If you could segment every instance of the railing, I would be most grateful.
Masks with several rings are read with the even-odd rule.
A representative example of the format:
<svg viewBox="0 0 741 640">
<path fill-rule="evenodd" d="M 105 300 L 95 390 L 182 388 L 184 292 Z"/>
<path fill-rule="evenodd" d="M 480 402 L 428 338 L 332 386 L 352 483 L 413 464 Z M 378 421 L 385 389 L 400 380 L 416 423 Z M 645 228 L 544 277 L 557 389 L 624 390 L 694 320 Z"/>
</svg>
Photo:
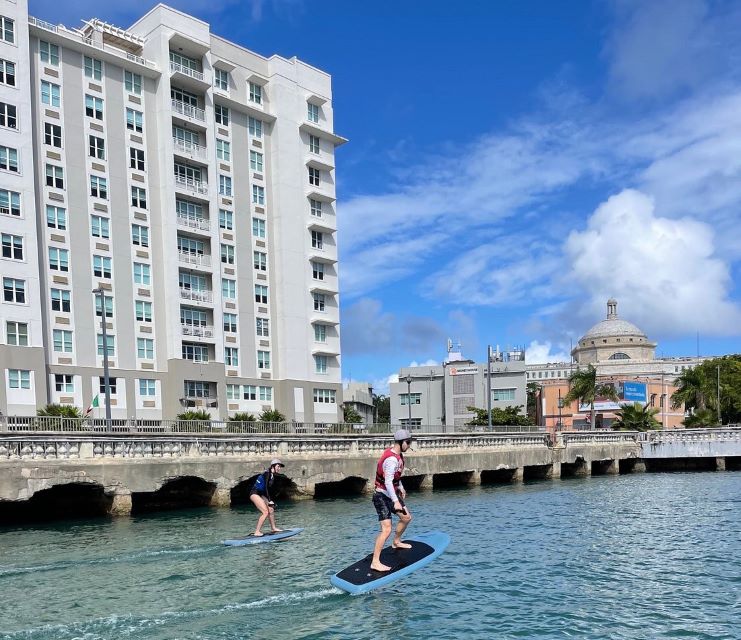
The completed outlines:
<svg viewBox="0 0 741 640">
<path fill-rule="evenodd" d="M 191 289 L 180 287 L 180 295 L 182 299 L 211 303 L 213 299 L 213 295 L 212 291 L 208 290 Z"/>
<path fill-rule="evenodd" d="M 182 176 L 178 174 L 174 174 L 175 183 L 177 187 L 187 189 L 203 195 L 208 195 L 208 183 L 191 178 Z"/>
<path fill-rule="evenodd" d="M 209 325 L 195 325 L 181 324 L 182 335 L 210 338 L 213 337 L 214 327 Z"/>
<path fill-rule="evenodd" d="M 564 444 L 608 443 L 636 442 L 642 439 L 640 432 L 602 430 L 604 431 L 564 431 L 559 433 L 563 438 Z"/>
<path fill-rule="evenodd" d="M 170 68 L 171 72 L 177 72 L 195 79 L 199 81 L 204 81 L 204 75 L 202 72 L 192 69 L 191 68 L 172 61 L 170 61 Z"/>
<path fill-rule="evenodd" d="M 205 110 L 175 99 L 171 99 L 172 108 L 175 112 L 191 118 L 205 122 Z"/>
<path fill-rule="evenodd" d="M 208 230 L 210 229 L 210 218 L 202 218 L 177 214 L 177 224 L 193 229 Z"/>
<path fill-rule="evenodd" d="M 736 441 L 741 442 L 741 427 L 734 425 L 733 426 L 710 429 L 697 429 L 656 431 L 646 432 L 642 434 L 644 440 L 651 444 L 688 444 L 708 442 Z"/>
<path fill-rule="evenodd" d="M 192 142 L 175 137 L 173 137 L 173 144 L 176 149 L 193 157 L 206 160 L 207 156 L 206 147 Z"/>
<path fill-rule="evenodd" d="M 200 266 L 207 267 L 211 267 L 211 256 L 206 254 L 199 254 L 182 251 L 178 251 L 178 258 L 180 262 Z"/>
</svg>

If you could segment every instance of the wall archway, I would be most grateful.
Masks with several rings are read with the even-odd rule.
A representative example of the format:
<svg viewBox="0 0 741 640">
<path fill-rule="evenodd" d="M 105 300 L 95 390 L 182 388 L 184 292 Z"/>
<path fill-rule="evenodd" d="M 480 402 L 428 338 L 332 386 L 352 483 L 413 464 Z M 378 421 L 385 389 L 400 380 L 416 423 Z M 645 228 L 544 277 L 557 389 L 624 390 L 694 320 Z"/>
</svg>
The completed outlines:
<svg viewBox="0 0 741 640">
<path fill-rule="evenodd" d="M 132 514 L 146 513 L 157 511 L 202 507 L 209 505 L 217 485 L 213 482 L 209 482 L 197 476 L 182 476 L 166 480 L 158 490 L 151 492 L 132 492 Z"/>
<path fill-rule="evenodd" d="M 78 518 L 97 517 L 108 515 L 114 496 L 106 494 L 102 485 L 95 483 L 81 483 L 77 482 L 57 485 L 36 492 L 30 499 L 23 501 L 0 501 L 0 522 L 7 523 L 39 522 Z"/>
</svg>

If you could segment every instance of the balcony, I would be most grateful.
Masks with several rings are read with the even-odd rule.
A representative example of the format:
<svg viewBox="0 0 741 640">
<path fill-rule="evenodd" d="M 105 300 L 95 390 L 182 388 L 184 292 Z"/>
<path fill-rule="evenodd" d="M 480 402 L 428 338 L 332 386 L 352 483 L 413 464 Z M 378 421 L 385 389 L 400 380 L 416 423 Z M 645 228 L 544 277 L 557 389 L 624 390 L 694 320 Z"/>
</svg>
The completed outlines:
<svg viewBox="0 0 741 640">
<path fill-rule="evenodd" d="M 177 224 L 181 227 L 209 232 L 210 230 L 210 219 L 183 215 L 178 213 L 177 218 Z"/>
<path fill-rule="evenodd" d="M 209 190 L 208 183 L 192 178 L 182 176 L 178 174 L 174 174 L 175 186 L 186 191 L 206 197 L 208 197 Z"/>
<path fill-rule="evenodd" d="M 198 160 L 207 161 L 207 152 L 206 147 L 201 145 L 177 138 L 173 136 L 173 144 L 176 153 Z"/>
<path fill-rule="evenodd" d="M 194 253 L 183 251 L 178 251 L 178 260 L 182 263 L 199 267 L 210 268 L 211 266 L 211 255 Z"/>
<path fill-rule="evenodd" d="M 197 325 L 181 324 L 182 335 L 189 336 L 207 338 L 212 338 L 214 335 L 214 327 L 210 325 Z"/>
<path fill-rule="evenodd" d="M 189 77 L 195 80 L 200 82 L 204 82 L 204 74 L 201 72 L 171 61 L 170 64 L 170 69 L 171 73 L 179 73 Z"/>
<path fill-rule="evenodd" d="M 205 123 L 206 118 L 205 115 L 205 110 L 175 99 L 171 99 L 172 109 L 174 112 L 190 119 Z"/>
<path fill-rule="evenodd" d="M 181 299 L 199 302 L 211 303 L 213 300 L 213 292 L 209 290 L 192 289 L 180 287 L 180 295 Z"/>
</svg>

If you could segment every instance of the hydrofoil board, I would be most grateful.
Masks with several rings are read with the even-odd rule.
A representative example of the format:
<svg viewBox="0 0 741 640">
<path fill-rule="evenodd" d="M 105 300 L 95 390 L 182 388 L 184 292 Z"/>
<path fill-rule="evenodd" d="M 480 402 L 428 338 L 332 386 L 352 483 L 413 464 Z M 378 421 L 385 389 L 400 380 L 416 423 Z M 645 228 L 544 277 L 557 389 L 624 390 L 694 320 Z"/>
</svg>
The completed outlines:
<svg viewBox="0 0 741 640">
<path fill-rule="evenodd" d="M 293 528 L 274 533 L 266 534 L 262 536 L 256 536 L 252 535 L 236 538 L 223 540 L 222 543 L 227 546 L 243 546 L 262 543 L 272 542 L 288 538 L 296 535 L 303 531 L 303 528 Z"/>
</svg>

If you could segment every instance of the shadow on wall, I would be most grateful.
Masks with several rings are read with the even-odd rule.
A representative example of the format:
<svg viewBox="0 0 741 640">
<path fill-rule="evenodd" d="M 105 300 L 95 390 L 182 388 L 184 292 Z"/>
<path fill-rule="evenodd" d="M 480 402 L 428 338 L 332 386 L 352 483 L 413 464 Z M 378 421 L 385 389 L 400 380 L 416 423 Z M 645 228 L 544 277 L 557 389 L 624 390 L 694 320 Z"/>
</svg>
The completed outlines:
<svg viewBox="0 0 741 640">
<path fill-rule="evenodd" d="M 102 486 L 94 483 L 73 483 L 60 485 L 36 492 L 29 500 L 21 501 L 0 501 L 0 525 L 12 524 L 28 522 L 40 522 L 67 519 L 98 517 L 108 514 L 112 503 L 112 496 L 106 495 Z"/>
</svg>

